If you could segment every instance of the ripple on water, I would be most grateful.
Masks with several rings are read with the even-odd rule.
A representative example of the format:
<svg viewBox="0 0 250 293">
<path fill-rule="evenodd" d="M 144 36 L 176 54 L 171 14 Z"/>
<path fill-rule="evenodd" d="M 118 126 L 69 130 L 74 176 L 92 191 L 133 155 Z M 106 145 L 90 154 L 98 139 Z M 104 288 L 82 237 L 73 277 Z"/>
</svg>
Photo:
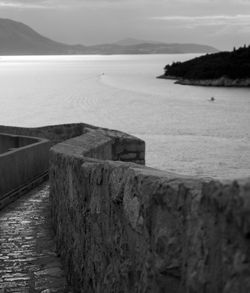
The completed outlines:
<svg viewBox="0 0 250 293">
<path fill-rule="evenodd" d="M 7 125 L 33 126 L 63 123 L 82 122 L 120 130 L 138 135 L 146 141 L 147 147 L 147 163 L 151 166 L 186 174 L 192 174 L 201 176 L 226 177 L 234 177 L 249 176 L 250 166 L 250 114 L 249 89 L 217 88 L 198 87 L 175 85 L 173 81 L 156 79 L 162 72 L 162 68 L 168 63 L 185 60 L 195 55 L 148 55 L 130 56 L 66 56 L 54 57 L 50 56 L 16 57 L 3 58 L 0 69 L 0 84 L 1 92 L 0 123 Z M 213 95 L 215 102 L 208 102 Z"/>
</svg>

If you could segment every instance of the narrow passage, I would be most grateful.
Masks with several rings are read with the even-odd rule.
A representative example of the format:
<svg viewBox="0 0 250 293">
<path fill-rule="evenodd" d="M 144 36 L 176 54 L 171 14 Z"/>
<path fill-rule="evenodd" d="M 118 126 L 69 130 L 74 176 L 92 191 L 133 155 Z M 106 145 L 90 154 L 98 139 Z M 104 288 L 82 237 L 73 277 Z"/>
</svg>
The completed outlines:
<svg viewBox="0 0 250 293">
<path fill-rule="evenodd" d="M 48 182 L 30 192 L 13 203 L 0 212 L 0 293 L 15 292 L 30 293 L 43 292 L 50 293 L 54 292 L 67 293 L 72 292 L 67 285 L 62 265 L 55 251 L 55 244 L 53 232 L 50 221 L 49 194 L 49 187 Z"/>
</svg>

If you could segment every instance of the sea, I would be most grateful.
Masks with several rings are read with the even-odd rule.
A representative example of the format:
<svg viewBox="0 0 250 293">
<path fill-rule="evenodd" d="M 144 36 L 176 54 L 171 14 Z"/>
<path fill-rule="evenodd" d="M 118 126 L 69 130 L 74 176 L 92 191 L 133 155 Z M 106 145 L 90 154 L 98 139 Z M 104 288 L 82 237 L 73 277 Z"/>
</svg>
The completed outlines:
<svg viewBox="0 0 250 293">
<path fill-rule="evenodd" d="M 102 56 L 96 55 L 74 56 L 0 56 L 0 124 L 5 125 L 32 127 L 65 123 L 82 122 L 127 132 L 146 141 L 146 164 L 151 167 L 187 176 L 202 177 L 208 177 L 218 179 L 233 179 L 250 177 L 250 88 L 230 88 L 187 86 L 175 84 L 173 80 L 165 80 L 155 78 L 163 73 L 164 66 L 173 62 L 188 60 L 198 55 L 191 54 L 173 54 L 169 55 L 118 55 Z M 210 101 L 211 97 L 215 98 L 214 102 Z"/>
</svg>

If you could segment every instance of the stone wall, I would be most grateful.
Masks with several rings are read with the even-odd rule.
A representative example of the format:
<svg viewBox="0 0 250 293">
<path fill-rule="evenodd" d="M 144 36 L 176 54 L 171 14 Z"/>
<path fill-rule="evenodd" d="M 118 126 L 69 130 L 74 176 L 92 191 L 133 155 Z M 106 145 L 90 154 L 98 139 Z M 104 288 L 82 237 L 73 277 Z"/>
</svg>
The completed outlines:
<svg viewBox="0 0 250 293">
<path fill-rule="evenodd" d="M 131 161 L 135 162 L 139 164 L 145 164 L 145 145 L 144 141 L 138 139 L 132 136 L 119 131 L 112 130 L 98 127 L 82 123 L 74 123 L 76 124 L 71 124 L 53 125 L 41 127 L 33 128 L 20 127 L 6 126 L 0 125 L 0 133 L 14 134 L 17 135 L 34 136 L 44 138 L 50 140 L 52 146 L 53 145 L 66 140 L 77 137 L 88 132 L 89 134 L 91 130 L 98 130 L 98 134 L 99 133 L 112 139 L 112 146 L 113 160 L 127 161 Z M 97 141 L 93 142 L 88 156 L 92 157 L 94 156 L 93 152 L 95 148 L 94 145 Z"/>
<path fill-rule="evenodd" d="M 39 180 L 48 173 L 49 163 L 49 154 L 50 142 L 47 140 L 39 138 L 15 136 L 16 135 L 4 135 L 0 134 L 0 144 L 3 143 L 3 147 L 8 147 L 9 149 L 5 152 L 0 154 L 0 209 L 7 205 L 9 203 L 17 198 L 30 187 L 32 187 L 34 181 Z"/>
<path fill-rule="evenodd" d="M 10 150 L 31 144 L 37 142 L 37 139 L 31 137 L 27 137 L 14 135 L 0 133 L 0 154 L 1 154 Z"/>
<path fill-rule="evenodd" d="M 5 155 L 0 158 L 0 209 L 35 186 L 40 183 L 40 180 L 35 181 L 31 179 L 36 177 L 37 172 L 41 171 L 41 165 L 48 171 L 48 166 L 49 148 L 53 145 L 63 141 L 65 146 L 69 138 L 73 138 L 76 143 L 77 137 L 88 132 L 88 136 L 92 145 L 88 155 L 92 157 L 97 156 L 102 157 L 102 151 L 104 148 L 101 144 L 99 150 L 97 146 L 100 136 L 107 136 L 109 141 L 109 148 L 112 155 L 112 159 L 117 160 L 126 161 L 130 159 L 140 164 L 145 164 L 145 146 L 144 142 L 124 133 L 101 128 L 82 123 L 77 123 L 73 124 L 53 125 L 48 126 L 33 128 L 6 126 L 0 125 L 0 154 Z M 19 149 L 18 153 L 14 152 L 9 152 L 7 157 L 5 151 L 14 151 L 23 146 L 37 142 L 37 138 L 32 137 L 46 138 L 46 148 L 40 145 L 31 148 Z M 90 135 L 91 130 L 96 130 L 96 133 L 99 133 L 99 138 Z M 119 137 L 119 148 L 116 141 Z"/>
<path fill-rule="evenodd" d="M 188 292 L 225 293 L 250 292 L 250 180 L 230 182 L 221 182 L 210 180 L 199 180 L 159 171 L 136 164 L 114 161 L 121 156 L 127 160 L 143 159 L 143 143 L 114 132 L 90 130 L 81 136 L 56 145 L 51 149 L 50 158 L 51 201 L 53 222 L 56 233 L 58 249 L 65 263 L 69 278 L 76 292 L 149 292 L 160 293 L 164 292 L 179 293 Z"/>
<path fill-rule="evenodd" d="M 31 136 L 40 137 L 48 139 L 54 144 L 73 137 L 78 136 L 84 133 L 84 128 L 88 126 L 89 128 L 90 126 L 89 125 L 81 123 L 78 123 L 74 124 L 52 125 L 48 126 L 32 128 L 22 127 L 6 126 L 0 125 L 0 133 L 4 133 L 20 135 L 25 136 Z"/>
</svg>

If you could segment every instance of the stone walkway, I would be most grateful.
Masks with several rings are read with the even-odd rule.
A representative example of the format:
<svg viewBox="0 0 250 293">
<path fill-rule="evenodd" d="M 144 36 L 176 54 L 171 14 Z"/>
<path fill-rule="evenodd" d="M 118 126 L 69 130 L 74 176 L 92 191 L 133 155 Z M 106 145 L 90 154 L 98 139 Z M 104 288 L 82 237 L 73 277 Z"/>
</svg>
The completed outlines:
<svg viewBox="0 0 250 293">
<path fill-rule="evenodd" d="M 67 293 L 71 292 L 69 288 L 66 284 L 66 280 L 64 275 L 63 268 L 55 251 L 55 244 L 52 231 L 49 220 L 49 185 L 46 183 L 37 188 L 10 205 L 0 212 L 0 293 L 15 292 L 29 293 L 42 292 L 47 293 L 58 292 Z"/>
</svg>

